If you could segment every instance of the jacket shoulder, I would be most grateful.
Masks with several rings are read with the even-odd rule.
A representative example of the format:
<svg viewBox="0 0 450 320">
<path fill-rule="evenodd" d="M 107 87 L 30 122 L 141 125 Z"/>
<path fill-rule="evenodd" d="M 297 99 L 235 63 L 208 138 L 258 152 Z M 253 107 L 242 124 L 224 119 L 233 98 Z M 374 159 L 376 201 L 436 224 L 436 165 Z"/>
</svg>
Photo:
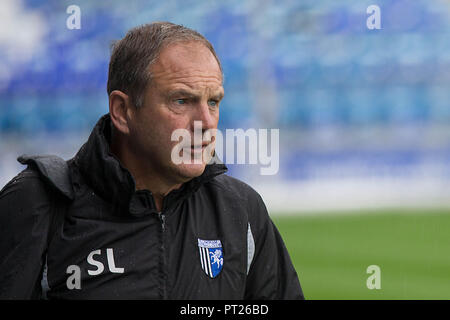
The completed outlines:
<svg viewBox="0 0 450 320">
<path fill-rule="evenodd" d="M 51 186 L 60 193 L 70 200 L 74 200 L 74 191 L 72 185 L 69 167 L 66 161 L 59 157 L 52 155 L 22 155 L 17 159 L 20 163 L 28 165 L 31 168 L 38 172 L 44 182 Z"/>
<path fill-rule="evenodd" d="M 40 173 L 29 167 L 27 167 L 8 182 L 0 191 L 0 203 L 4 205 L 7 203 L 9 207 L 23 207 L 31 205 L 30 200 L 31 199 L 39 198 L 41 200 L 49 198 L 46 184 L 42 180 Z M 2 209 L 2 214 L 7 211 Z"/>
<path fill-rule="evenodd" d="M 256 190 L 246 183 L 240 180 L 225 174 L 223 174 L 211 179 L 210 183 L 218 187 L 223 189 L 228 192 L 236 199 L 239 199 L 245 201 L 262 201 L 262 198 Z"/>
<path fill-rule="evenodd" d="M 73 199 L 74 193 L 70 181 L 69 170 L 66 162 L 60 158 L 53 156 L 22 156 L 17 159 L 23 164 L 28 164 L 27 168 L 22 171 L 8 182 L 0 191 L 0 207 L 1 219 L 6 219 L 9 217 L 16 219 L 22 218 L 29 219 L 24 216 L 39 216 L 46 213 L 53 205 L 55 197 L 69 199 Z"/>
<path fill-rule="evenodd" d="M 252 225 L 259 225 L 267 221 L 269 217 L 266 206 L 260 194 L 252 187 L 246 183 L 240 180 L 224 174 L 216 177 L 211 181 L 211 184 L 221 189 L 221 197 L 228 198 L 228 203 L 238 203 L 239 206 L 246 208 L 249 221 Z"/>
</svg>

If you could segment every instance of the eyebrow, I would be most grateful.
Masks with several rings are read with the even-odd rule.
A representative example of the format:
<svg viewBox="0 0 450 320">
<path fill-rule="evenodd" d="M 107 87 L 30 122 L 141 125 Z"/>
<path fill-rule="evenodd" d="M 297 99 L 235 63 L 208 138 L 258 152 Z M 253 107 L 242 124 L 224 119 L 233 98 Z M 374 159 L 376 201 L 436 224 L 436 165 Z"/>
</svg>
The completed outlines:
<svg viewBox="0 0 450 320">
<path fill-rule="evenodd" d="M 175 96 L 184 96 L 192 98 L 192 97 L 196 97 L 198 96 L 194 93 L 183 89 L 178 89 L 176 90 L 170 91 L 167 93 L 167 97 L 171 98 Z"/>
<path fill-rule="evenodd" d="M 225 91 L 221 90 L 219 91 L 218 91 L 213 94 L 212 93 L 212 97 L 218 99 L 216 100 L 221 100 L 224 96 L 224 92 Z"/>
<path fill-rule="evenodd" d="M 187 90 L 181 89 L 175 89 L 177 90 L 170 91 L 168 92 L 167 97 L 172 98 L 176 96 L 182 96 L 190 98 L 199 98 L 199 95 L 193 92 Z M 224 97 L 224 93 L 222 89 L 221 91 L 220 89 L 210 95 L 212 96 L 210 97 L 220 100 Z"/>
</svg>

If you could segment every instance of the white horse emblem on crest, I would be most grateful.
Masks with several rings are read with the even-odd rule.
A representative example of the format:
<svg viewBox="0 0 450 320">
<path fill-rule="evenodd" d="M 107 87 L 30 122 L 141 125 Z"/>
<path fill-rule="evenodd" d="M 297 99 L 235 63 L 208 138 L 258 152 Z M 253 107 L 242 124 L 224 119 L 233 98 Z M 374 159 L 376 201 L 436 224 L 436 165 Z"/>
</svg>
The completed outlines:
<svg viewBox="0 0 450 320">
<path fill-rule="evenodd" d="M 220 250 L 216 250 L 213 252 L 209 252 L 213 260 L 212 264 L 213 264 L 217 263 L 217 267 L 221 267 L 219 266 L 223 265 L 222 251 Z"/>
</svg>

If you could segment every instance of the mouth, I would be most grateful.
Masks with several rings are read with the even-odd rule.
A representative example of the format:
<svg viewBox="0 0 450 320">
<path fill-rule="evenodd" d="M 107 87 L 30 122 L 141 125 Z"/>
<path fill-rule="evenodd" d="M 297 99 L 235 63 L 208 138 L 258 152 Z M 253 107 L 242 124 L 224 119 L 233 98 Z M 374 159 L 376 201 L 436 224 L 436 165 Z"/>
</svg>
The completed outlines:
<svg viewBox="0 0 450 320">
<path fill-rule="evenodd" d="M 196 152 L 204 152 L 202 151 L 206 149 L 205 148 L 210 144 L 208 143 L 204 143 L 200 145 L 191 145 L 191 148 L 190 146 L 191 151 Z"/>
</svg>

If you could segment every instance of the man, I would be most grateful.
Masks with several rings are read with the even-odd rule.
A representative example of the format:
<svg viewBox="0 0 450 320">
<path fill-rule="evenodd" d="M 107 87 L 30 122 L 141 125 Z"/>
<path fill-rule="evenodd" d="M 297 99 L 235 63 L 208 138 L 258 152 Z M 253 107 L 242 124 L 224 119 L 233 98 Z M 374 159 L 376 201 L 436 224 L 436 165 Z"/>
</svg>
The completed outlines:
<svg viewBox="0 0 450 320">
<path fill-rule="evenodd" d="M 247 185 L 224 174 L 227 169 L 210 150 L 215 138 L 187 145 L 178 153 L 173 151 L 180 141 L 172 141 L 172 133 L 180 128 L 194 134 L 194 122 L 200 121 L 203 132 L 217 128 L 220 102 L 224 94 L 222 68 L 213 47 L 203 36 L 185 27 L 165 22 L 146 25 L 133 29 L 113 47 L 108 76 L 109 112 L 100 119 L 87 141 L 72 160 L 66 162 L 56 157 L 23 156 L 18 159 L 29 166 L 6 185 L 0 194 L 0 298 L 117 299 L 304 299 L 298 279 L 280 235 L 270 219 L 261 197 Z M 191 160 L 201 157 L 201 161 L 185 161 L 177 164 L 173 156 L 185 155 Z"/>
</svg>

